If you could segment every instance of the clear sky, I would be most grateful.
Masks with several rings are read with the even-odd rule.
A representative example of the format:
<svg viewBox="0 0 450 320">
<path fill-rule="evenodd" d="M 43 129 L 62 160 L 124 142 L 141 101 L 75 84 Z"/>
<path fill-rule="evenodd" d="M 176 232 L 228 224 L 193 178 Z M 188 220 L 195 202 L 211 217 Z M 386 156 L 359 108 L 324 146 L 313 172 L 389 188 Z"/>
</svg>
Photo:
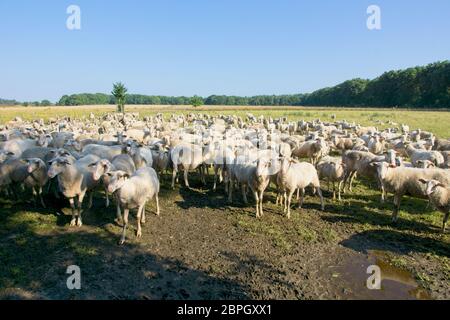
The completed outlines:
<svg viewBox="0 0 450 320">
<path fill-rule="evenodd" d="M 110 92 L 113 81 L 123 81 L 132 93 L 155 95 L 207 95 L 214 94 L 243 95 L 305 93 L 356 77 L 373 78 L 390 69 L 396 69 L 450 59 L 450 0 L 270 0 L 146 0 L 111 1 L 101 0 L 0 0 L 0 97 L 25 101 L 48 99 L 55 102 L 64 94 L 87 92 Z M 366 26 L 367 6 L 375 4 L 381 8 L 381 30 L 368 30 Z M 67 7 L 76 3 L 81 9 L 81 30 L 66 29 Z"/>
</svg>

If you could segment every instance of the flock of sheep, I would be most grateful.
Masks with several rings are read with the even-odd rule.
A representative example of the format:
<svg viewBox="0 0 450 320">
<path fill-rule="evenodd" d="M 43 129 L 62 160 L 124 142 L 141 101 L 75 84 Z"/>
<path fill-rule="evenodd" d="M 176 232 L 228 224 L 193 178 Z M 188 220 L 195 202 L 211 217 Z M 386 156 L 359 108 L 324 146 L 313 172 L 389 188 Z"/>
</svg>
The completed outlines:
<svg viewBox="0 0 450 320">
<path fill-rule="evenodd" d="M 141 237 L 141 223 L 145 223 L 145 206 L 147 201 L 155 198 L 157 215 L 159 211 L 158 196 L 162 172 L 172 171 L 171 187 L 178 183 L 178 172 L 182 170 L 185 186 L 189 188 L 188 173 L 197 170 L 203 183 L 210 167 L 214 172 L 214 191 L 219 183 L 223 183 L 231 204 L 234 188 L 241 188 L 243 201 L 247 204 L 247 194 L 250 190 L 255 199 L 256 217 L 262 217 L 264 192 L 272 185 L 277 194 L 276 203 L 281 205 L 289 219 L 293 195 L 297 191 L 298 207 L 302 206 L 305 188 L 312 187 L 312 192 L 320 197 L 322 211 L 325 207 L 319 180 L 324 180 L 333 186 L 333 200 L 347 189 L 351 192 L 353 180 L 357 176 L 373 180 L 381 190 L 381 201 L 385 200 L 386 192 L 394 194 L 393 221 L 396 221 L 402 196 L 407 194 L 418 198 L 427 198 L 433 206 L 444 213 L 442 229 L 444 233 L 450 206 L 450 141 L 436 138 L 433 134 L 419 129 L 410 131 L 407 125 L 380 130 L 375 127 L 365 127 L 345 121 L 324 122 L 319 120 L 294 122 L 284 118 L 258 117 L 248 114 L 245 118 L 232 115 L 213 116 L 206 114 L 173 115 L 167 120 L 160 114 L 140 120 L 138 113 L 108 114 L 98 118 L 91 114 L 84 119 L 52 118 L 46 123 L 42 120 L 27 121 L 17 118 L 0 127 L 0 192 L 15 196 L 26 189 L 31 189 L 37 204 L 45 207 L 43 194 L 53 193 L 57 197 L 62 195 L 69 200 L 72 211 L 71 226 L 82 226 L 82 204 L 86 194 L 89 199 L 88 208 L 92 207 L 92 197 L 95 191 L 104 190 L 107 207 L 112 196 L 117 206 L 117 224 L 124 224 L 119 244 L 125 241 L 129 210 L 137 208 L 137 236 Z"/>
</svg>

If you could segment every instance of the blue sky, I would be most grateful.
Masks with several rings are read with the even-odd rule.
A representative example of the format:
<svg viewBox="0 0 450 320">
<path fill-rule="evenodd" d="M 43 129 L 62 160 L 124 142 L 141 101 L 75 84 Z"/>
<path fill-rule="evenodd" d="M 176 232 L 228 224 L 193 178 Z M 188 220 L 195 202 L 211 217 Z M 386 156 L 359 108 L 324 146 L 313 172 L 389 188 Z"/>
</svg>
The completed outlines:
<svg viewBox="0 0 450 320">
<path fill-rule="evenodd" d="M 387 70 L 425 64 L 450 58 L 450 0 L 421 1 L 391 0 L 304 0 L 149 0 L 145 1 L 63 0 L 0 0 L 0 97 L 26 101 L 48 99 L 56 101 L 64 94 L 84 92 L 110 92 L 113 81 L 123 81 L 132 93 L 163 95 L 208 95 L 213 94 L 244 95 L 304 93 L 356 77 L 373 78 Z M 66 28 L 66 7 L 76 3 L 81 9 L 81 30 L 71 31 Z M 369 31 L 366 26 L 367 8 L 371 3 L 381 7 L 381 30 Z"/>
</svg>

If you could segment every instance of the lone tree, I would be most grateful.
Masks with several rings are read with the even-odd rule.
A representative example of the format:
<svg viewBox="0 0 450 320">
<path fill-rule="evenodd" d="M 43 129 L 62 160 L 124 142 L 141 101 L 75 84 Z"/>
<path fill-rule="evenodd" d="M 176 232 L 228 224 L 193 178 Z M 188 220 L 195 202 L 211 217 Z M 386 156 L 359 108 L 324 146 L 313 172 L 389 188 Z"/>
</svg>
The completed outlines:
<svg viewBox="0 0 450 320">
<path fill-rule="evenodd" d="M 124 113 L 125 109 L 124 105 L 126 97 L 127 89 L 123 83 L 119 82 L 113 84 L 113 89 L 111 93 L 115 97 L 117 105 L 117 112 L 121 112 Z"/>
<path fill-rule="evenodd" d="M 194 95 L 190 100 L 190 102 L 193 107 L 197 107 L 203 105 L 204 102 L 202 97 L 200 97 L 196 95 Z"/>
</svg>

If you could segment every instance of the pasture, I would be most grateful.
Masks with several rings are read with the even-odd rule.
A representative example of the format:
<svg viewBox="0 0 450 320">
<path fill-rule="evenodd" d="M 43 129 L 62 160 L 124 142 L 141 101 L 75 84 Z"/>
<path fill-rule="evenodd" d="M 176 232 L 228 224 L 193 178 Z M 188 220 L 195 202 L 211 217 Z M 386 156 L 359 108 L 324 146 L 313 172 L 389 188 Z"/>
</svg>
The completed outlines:
<svg viewBox="0 0 450 320">
<path fill-rule="evenodd" d="M 256 220 L 253 203 L 245 206 L 239 195 L 229 204 L 222 184 L 213 192 L 211 169 L 204 187 L 195 173 L 190 176 L 191 190 L 178 183 L 173 191 L 170 187 L 170 174 L 162 175 L 160 199 L 161 216 L 154 215 L 154 202 L 150 201 L 146 206 L 147 217 L 140 240 L 135 235 L 135 213 L 131 214 L 127 242 L 123 247 L 116 244 L 121 228 L 114 222 L 115 206 L 105 207 L 102 192 L 95 194 L 93 207 L 83 213 L 83 227 L 69 228 L 70 208 L 66 199 L 47 198 L 48 208 L 36 208 L 30 197 L 0 198 L 0 298 L 85 299 L 380 299 L 450 299 L 450 232 L 441 233 L 442 213 L 428 207 L 426 200 L 404 197 L 398 223 L 391 224 L 392 196 L 380 204 L 379 192 L 370 181 L 357 178 L 353 192 L 344 194 L 341 202 L 332 200 L 326 184 L 322 182 L 326 209 L 321 212 L 318 198 L 308 191 L 303 209 L 293 208 L 290 221 L 286 219 L 281 208 L 275 204 L 275 191 L 270 187 L 266 193 L 264 203 L 265 215 Z M 197 113 L 246 115 L 246 113 L 276 117 L 286 116 L 291 120 L 331 120 L 330 116 L 335 113 L 336 119 L 384 128 L 390 126 L 389 121 L 433 132 L 440 138 L 450 138 L 450 111 L 417 111 L 377 109 L 304 108 L 298 107 L 248 107 L 126 106 L 126 112 L 139 112 L 141 117 L 161 112 L 167 118 L 173 113 Z M 88 117 L 90 112 L 99 115 L 115 110 L 113 106 L 82 106 L 78 107 L 10 107 L 0 109 L 0 125 L 18 116 L 25 120 L 66 116 L 77 118 Z M 66 267 L 74 264 L 80 266 L 82 275 L 82 289 L 69 291 L 66 286 Z M 382 270 L 382 290 L 370 290 L 366 288 L 367 266 L 378 264 Z"/>
</svg>

